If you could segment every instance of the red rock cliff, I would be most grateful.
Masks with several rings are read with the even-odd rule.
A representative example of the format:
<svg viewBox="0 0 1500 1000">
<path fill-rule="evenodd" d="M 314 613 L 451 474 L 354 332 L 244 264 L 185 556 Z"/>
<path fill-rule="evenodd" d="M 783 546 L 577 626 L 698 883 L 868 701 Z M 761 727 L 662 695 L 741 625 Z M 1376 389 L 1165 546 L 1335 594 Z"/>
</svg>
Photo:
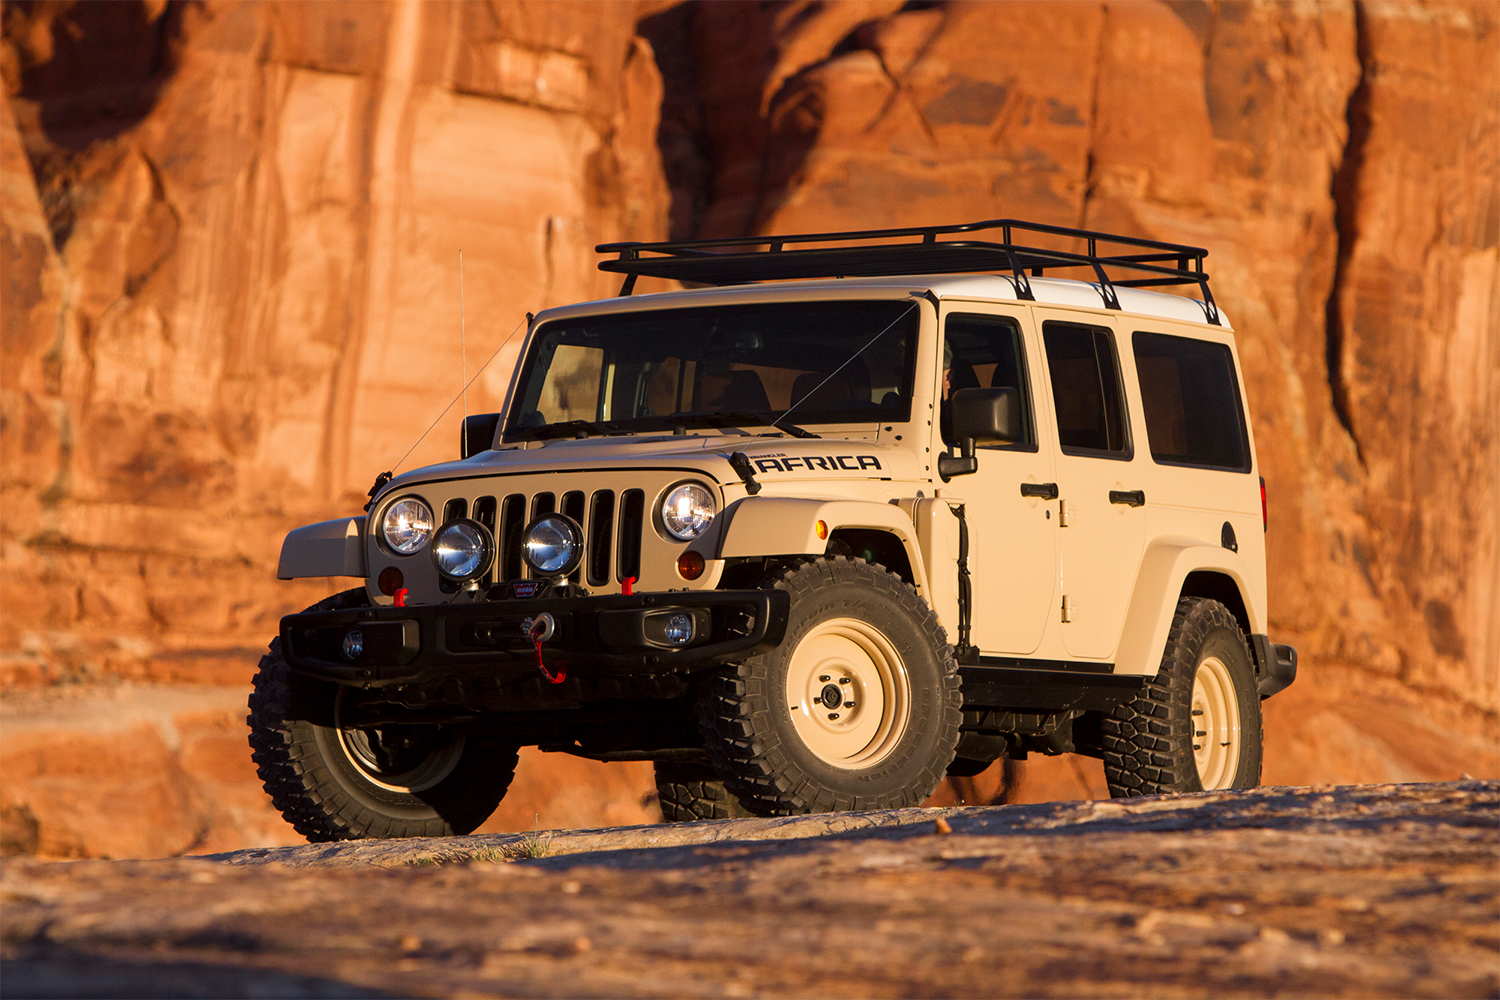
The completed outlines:
<svg viewBox="0 0 1500 1000">
<path fill-rule="evenodd" d="M 274 581 L 275 554 L 287 528 L 354 509 L 376 473 L 391 467 L 484 359 L 499 351 L 466 399 L 470 413 L 499 404 L 527 310 L 613 293 L 590 248 L 603 240 L 963 221 L 1007 215 L 1207 245 L 1217 295 L 1236 325 L 1269 501 L 1273 627 L 1301 643 L 1309 711 L 1280 707 L 1286 780 L 1456 775 L 1419 745 L 1457 733 L 1475 772 L 1492 766 L 1500 645 L 1500 19 L 1493 4 L 1011 3 L 644 4 L 530 3 L 150 3 L 4 5 L 3 201 L 5 289 L 0 385 L 0 660 L 12 713 L 70 682 L 75 696 L 116 683 L 218 685 L 236 697 L 275 621 L 340 584 Z M 107 834 L 74 835 L 96 772 L 50 764 L 44 748 L 66 743 L 67 711 L 49 728 L 8 726 L 4 799 L 20 850 L 110 854 Z M 224 808 L 247 780 L 230 709 L 216 709 L 218 769 L 187 760 L 192 740 L 158 750 L 185 777 L 164 794 L 197 818 L 177 833 L 122 849 L 155 854 L 273 837 L 253 788 Z M 459 421 L 455 407 L 404 464 L 448 457 Z M 460 346 L 459 250 L 463 250 L 467 351 Z M 647 815 L 627 803 L 612 818 Z"/>
</svg>

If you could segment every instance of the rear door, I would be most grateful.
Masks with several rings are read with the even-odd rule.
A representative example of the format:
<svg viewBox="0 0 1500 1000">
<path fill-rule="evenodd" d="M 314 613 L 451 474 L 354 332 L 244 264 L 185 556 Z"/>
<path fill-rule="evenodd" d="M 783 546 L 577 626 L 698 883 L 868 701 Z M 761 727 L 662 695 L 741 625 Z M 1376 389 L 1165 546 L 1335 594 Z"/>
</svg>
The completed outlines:
<svg viewBox="0 0 1500 1000">
<path fill-rule="evenodd" d="M 1056 479 L 1059 495 L 1060 598 L 1055 614 L 1068 656 L 1104 660 L 1115 652 L 1144 547 L 1146 458 L 1137 455 L 1127 408 L 1125 374 L 1113 319 L 1093 315 L 1038 309 L 1051 404 L 1049 416 L 1058 444 Z"/>
<path fill-rule="evenodd" d="M 946 401 L 954 390 L 973 387 L 1012 387 L 1020 393 L 1025 426 L 1022 439 L 1013 445 L 977 447 L 978 472 L 952 480 L 941 493 L 963 497 L 970 540 L 969 564 L 973 594 L 971 640 L 983 654 L 1032 654 L 1041 642 L 1053 601 L 1057 569 L 1056 523 L 1043 498 L 1023 495 L 1022 484 L 1039 486 L 1052 480 L 1052 448 L 1039 441 L 1032 363 L 1037 349 L 1028 309 L 954 303 L 944 318 L 944 384 L 939 397 Z M 940 441 L 951 441 L 945 402 L 940 414 Z"/>
</svg>

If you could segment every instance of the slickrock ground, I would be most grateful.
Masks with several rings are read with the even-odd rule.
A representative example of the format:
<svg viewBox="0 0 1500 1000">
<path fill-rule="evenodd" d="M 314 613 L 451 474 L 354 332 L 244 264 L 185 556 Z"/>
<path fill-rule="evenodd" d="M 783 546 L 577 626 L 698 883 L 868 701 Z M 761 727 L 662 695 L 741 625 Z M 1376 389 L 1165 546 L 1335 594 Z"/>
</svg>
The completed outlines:
<svg viewBox="0 0 1500 1000">
<path fill-rule="evenodd" d="M 244 851 L 202 859 L 52 864 L 10 860 L 3 869 L 4 994 L 8 996 L 990 996 L 1495 996 L 1500 989 L 1500 781 L 1281 788 L 1114 802 L 887 812 L 563 833 L 541 838 L 548 855 L 525 861 L 526 839 L 501 835 Z"/>
<path fill-rule="evenodd" d="M 82 857 L 156 856 L 278 844 L 289 833 L 260 794 L 238 719 L 256 659 L 282 617 L 350 585 L 350 580 L 275 581 L 280 539 L 296 525 L 357 512 L 376 473 L 392 467 L 492 351 L 465 404 L 471 413 L 501 406 L 527 312 L 616 292 L 592 251 L 597 242 L 942 223 L 1011 216 L 1206 246 L 1216 297 L 1233 320 L 1268 506 L 1270 632 L 1302 653 L 1299 685 L 1270 703 L 1267 781 L 1342 783 L 1500 776 L 1500 4 L 1485 0 L 1067 2 L 589 2 L 585 0 L 117 3 L 0 3 L 0 841 L 0 854 Z M 536 754 L 491 829 L 647 822 L 648 768 L 601 770 Z M 399 469 L 453 457 L 462 407 L 453 407 Z M 1031 764 L 1029 796 L 1097 795 L 1097 771 L 1048 784 Z"/>
</svg>

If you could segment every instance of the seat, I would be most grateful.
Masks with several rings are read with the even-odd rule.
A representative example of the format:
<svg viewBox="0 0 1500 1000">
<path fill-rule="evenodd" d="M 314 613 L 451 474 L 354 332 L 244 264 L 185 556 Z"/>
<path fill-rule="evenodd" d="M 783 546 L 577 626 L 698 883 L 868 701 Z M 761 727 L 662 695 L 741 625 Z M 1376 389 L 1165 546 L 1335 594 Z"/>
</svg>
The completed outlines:
<svg viewBox="0 0 1500 1000">
<path fill-rule="evenodd" d="M 807 409 L 831 409 L 840 408 L 854 398 L 851 386 L 843 376 L 837 374 L 831 378 L 820 372 L 810 372 L 798 376 L 793 382 L 789 405 Z"/>
<path fill-rule="evenodd" d="M 740 411 L 758 414 L 765 414 L 771 411 L 768 396 L 757 372 L 746 370 L 732 370 L 726 372 L 705 374 L 702 379 L 699 392 L 699 409 L 708 412 L 729 412 Z"/>
<path fill-rule="evenodd" d="M 941 436 L 946 445 L 954 446 L 958 443 L 952 437 L 950 403 L 953 393 L 963 389 L 981 387 L 973 365 L 955 357 L 948 368 L 948 392 L 941 405 L 939 424 Z"/>
</svg>

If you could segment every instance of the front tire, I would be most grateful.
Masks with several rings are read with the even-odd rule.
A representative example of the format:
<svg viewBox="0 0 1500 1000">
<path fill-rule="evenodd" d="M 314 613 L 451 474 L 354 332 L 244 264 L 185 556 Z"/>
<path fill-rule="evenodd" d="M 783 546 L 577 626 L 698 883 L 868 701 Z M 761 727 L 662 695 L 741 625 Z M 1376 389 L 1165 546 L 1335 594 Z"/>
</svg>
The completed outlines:
<svg viewBox="0 0 1500 1000">
<path fill-rule="evenodd" d="M 712 769 L 705 765 L 657 761 L 654 766 L 658 799 L 665 822 L 686 822 L 709 819 L 745 818 L 752 815 L 726 788 L 724 783 Z"/>
<path fill-rule="evenodd" d="M 805 561 L 781 574 L 772 586 L 791 592 L 792 602 L 784 642 L 776 649 L 705 677 L 698 702 L 699 721 L 713 765 L 729 792 L 755 815 L 777 815 L 919 806 L 937 787 L 954 755 L 962 712 L 956 663 L 935 615 L 910 586 L 878 565 L 837 557 Z"/>
<path fill-rule="evenodd" d="M 1263 756 L 1261 710 L 1250 652 L 1237 621 L 1222 603 L 1199 598 L 1183 598 L 1178 604 L 1159 672 L 1133 701 L 1118 707 L 1101 722 L 1106 783 L 1113 798 L 1258 786 Z"/>
<path fill-rule="evenodd" d="M 311 842 L 467 834 L 491 816 L 511 782 L 517 762 L 516 748 L 479 734 L 455 732 L 440 726 L 409 725 L 361 728 L 345 725 L 360 694 L 354 689 L 313 680 L 293 673 L 282 655 L 278 637 L 260 661 L 249 703 L 249 743 L 263 786 L 287 821 Z M 314 612 L 366 605 L 364 590 L 354 589 L 329 598 L 306 610 Z"/>
</svg>

